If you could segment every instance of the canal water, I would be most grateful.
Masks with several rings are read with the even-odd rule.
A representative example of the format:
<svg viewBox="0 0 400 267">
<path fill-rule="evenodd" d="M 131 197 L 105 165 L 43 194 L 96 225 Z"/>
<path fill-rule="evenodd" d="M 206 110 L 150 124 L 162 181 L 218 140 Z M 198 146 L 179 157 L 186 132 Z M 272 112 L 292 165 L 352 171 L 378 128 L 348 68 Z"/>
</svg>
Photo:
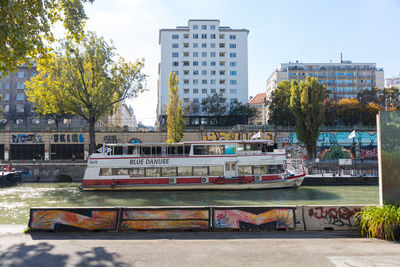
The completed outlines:
<svg viewBox="0 0 400 267">
<path fill-rule="evenodd" d="M 328 204 L 332 205 L 351 204 L 377 204 L 379 200 L 378 186 L 314 186 L 284 189 L 254 190 L 226 191 L 117 191 L 83 192 L 78 189 L 79 183 L 28 183 L 6 188 L 0 188 L 0 224 L 28 224 L 30 207 L 66 207 L 133 206 L 186 206 L 219 205 L 292 205 L 308 204 L 315 205 Z"/>
</svg>

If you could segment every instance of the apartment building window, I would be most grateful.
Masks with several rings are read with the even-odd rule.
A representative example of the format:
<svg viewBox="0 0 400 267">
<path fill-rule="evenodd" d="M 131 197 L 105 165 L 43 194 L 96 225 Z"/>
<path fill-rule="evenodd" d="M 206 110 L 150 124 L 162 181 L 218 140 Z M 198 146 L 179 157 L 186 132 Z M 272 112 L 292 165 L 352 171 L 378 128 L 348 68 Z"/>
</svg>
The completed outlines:
<svg viewBox="0 0 400 267">
<path fill-rule="evenodd" d="M 206 30 L 207 29 L 207 25 L 202 25 L 202 30 Z"/>
<path fill-rule="evenodd" d="M 202 48 L 207 48 L 207 43 L 202 43 Z"/>
<path fill-rule="evenodd" d="M 329 85 L 333 85 L 334 84 L 334 80 L 327 80 L 327 84 Z"/>
<path fill-rule="evenodd" d="M 216 39 L 216 34 L 210 34 L 210 39 Z"/>
<path fill-rule="evenodd" d="M 189 89 L 184 89 L 184 94 L 189 94 Z"/>
<path fill-rule="evenodd" d="M 236 58 L 236 53 L 230 53 L 230 58 Z"/>
<path fill-rule="evenodd" d="M 237 98 L 230 98 L 230 102 L 233 103 L 237 101 Z"/>
<path fill-rule="evenodd" d="M 213 30 L 217 29 L 216 28 L 216 26 L 214 25 L 210 25 L 210 29 Z"/>
<path fill-rule="evenodd" d="M 366 80 L 366 82 L 368 85 L 372 84 L 372 81 L 370 80 Z"/>
<path fill-rule="evenodd" d="M 224 39 L 224 34 L 219 34 L 219 39 Z"/>
<path fill-rule="evenodd" d="M 202 70 L 202 75 L 207 75 L 207 70 Z"/>
<path fill-rule="evenodd" d="M 198 43 L 193 43 L 193 48 L 198 48 Z"/>
<path fill-rule="evenodd" d="M 211 61 L 210 64 L 212 66 L 216 66 L 216 62 L 215 61 Z"/>
<path fill-rule="evenodd" d="M 207 66 L 207 61 L 202 61 L 202 66 Z"/>
<path fill-rule="evenodd" d="M 198 61 L 193 61 L 193 66 L 198 66 Z"/>
<path fill-rule="evenodd" d="M 221 48 L 225 48 L 225 43 L 219 43 L 219 47 Z"/>
<path fill-rule="evenodd" d="M 172 57 L 175 58 L 179 57 L 179 53 L 175 52 L 173 54 L 172 52 Z"/>
<path fill-rule="evenodd" d="M 207 39 L 207 34 L 202 34 L 201 37 L 203 39 Z"/>
<path fill-rule="evenodd" d="M 198 70 L 193 70 L 193 75 L 198 75 Z"/>
<path fill-rule="evenodd" d="M 179 62 L 172 62 L 172 66 L 176 67 L 179 66 Z"/>
<path fill-rule="evenodd" d="M 351 72 L 347 72 L 346 75 L 347 78 L 353 78 L 354 76 L 355 75 Z"/>
<path fill-rule="evenodd" d="M 235 71 L 230 71 L 230 75 L 232 76 L 236 76 L 237 74 L 237 72 Z"/>
<path fill-rule="evenodd" d="M 5 89 L 10 89 L 10 83 L 8 82 L 6 83 L 5 84 Z"/>
<path fill-rule="evenodd" d="M 24 112 L 24 106 L 22 105 L 16 105 L 16 112 L 20 113 Z"/>
<path fill-rule="evenodd" d="M 219 55 L 221 57 L 225 57 L 225 53 L 224 52 L 220 52 Z"/>
<path fill-rule="evenodd" d="M 339 72 L 335 75 L 340 76 L 344 76 L 344 73 L 340 72 Z"/>
<path fill-rule="evenodd" d="M 216 93 L 216 89 L 212 89 L 210 90 L 212 94 Z"/>
<path fill-rule="evenodd" d="M 17 75 L 18 78 L 24 78 L 25 76 L 25 72 L 21 71 L 19 71 Z"/>
<path fill-rule="evenodd" d="M 189 84 L 189 80 L 187 79 L 185 79 L 184 82 L 184 84 Z"/>
<path fill-rule="evenodd" d="M 172 39 L 179 39 L 179 35 L 174 34 L 173 36 L 172 34 Z"/>
<path fill-rule="evenodd" d="M 216 57 L 216 52 L 210 52 L 210 57 Z"/>
<path fill-rule="evenodd" d="M 183 64 L 183 66 L 189 66 L 189 61 L 184 61 Z"/>
<path fill-rule="evenodd" d="M 232 40 L 236 39 L 236 35 L 231 35 L 228 37 Z"/>
<path fill-rule="evenodd" d="M 207 89 L 204 89 L 203 87 L 202 92 L 203 94 L 207 94 Z"/>
<path fill-rule="evenodd" d="M 226 99 L 224 98 L 220 98 L 220 103 L 225 103 L 226 101 Z"/>
<path fill-rule="evenodd" d="M 230 94 L 237 94 L 237 89 L 230 89 Z"/>
<path fill-rule="evenodd" d="M 179 44 L 175 43 L 173 45 L 172 43 L 172 48 L 179 48 Z"/>
<path fill-rule="evenodd" d="M 220 79 L 219 84 L 225 84 L 225 80 L 221 80 Z"/>
<path fill-rule="evenodd" d="M 184 57 L 188 57 L 189 56 L 189 52 L 185 52 L 183 53 Z"/>
<path fill-rule="evenodd" d="M 216 84 L 216 80 L 215 79 L 211 79 L 210 82 L 213 86 L 214 85 Z"/>
<path fill-rule="evenodd" d="M 189 98 L 184 98 L 183 100 L 185 104 L 188 104 L 190 102 Z"/>
<path fill-rule="evenodd" d="M 219 64 L 221 66 L 225 66 L 225 61 L 220 61 Z"/>
<path fill-rule="evenodd" d="M 25 89 L 25 87 L 24 82 L 17 82 L 17 89 Z"/>
<path fill-rule="evenodd" d="M 21 93 L 18 93 L 16 97 L 16 100 L 23 101 L 25 98 L 25 94 Z"/>
<path fill-rule="evenodd" d="M 17 119 L 16 122 L 17 125 L 22 125 L 24 122 L 24 120 L 22 119 Z"/>
<path fill-rule="evenodd" d="M 216 70 L 211 70 L 210 73 L 212 75 L 216 75 Z"/>
<path fill-rule="evenodd" d="M 353 80 L 346 80 L 346 84 L 352 84 L 353 82 Z"/>
<path fill-rule="evenodd" d="M 4 112 L 9 112 L 9 105 L 4 105 Z"/>
<path fill-rule="evenodd" d="M 233 67 L 237 66 L 236 65 L 236 62 L 230 62 L 230 66 Z"/>
<path fill-rule="evenodd" d="M 193 103 L 199 103 L 199 99 L 197 98 L 193 98 Z"/>
<path fill-rule="evenodd" d="M 204 85 L 208 84 L 207 83 L 207 80 L 204 80 L 203 78 L 202 83 Z"/>
<path fill-rule="evenodd" d="M 211 43 L 210 46 L 211 48 L 215 48 L 216 46 L 216 44 L 215 43 Z"/>
<path fill-rule="evenodd" d="M 340 85 L 344 84 L 344 80 L 337 80 L 337 84 Z"/>
<path fill-rule="evenodd" d="M 202 52 L 202 57 L 207 57 L 207 52 Z"/>
<path fill-rule="evenodd" d="M 32 121 L 32 125 L 39 125 L 40 123 L 40 119 L 38 118 L 33 118 Z"/>
<path fill-rule="evenodd" d="M 219 75 L 225 75 L 225 70 L 220 70 L 219 73 Z"/>
<path fill-rule="evenodd" d="M 196 94 L 198 94 L 198 89 L 193 89 L 193 93 Z"/>
<path fill-rule="evenodd" d="M 193 30 L 198 30 L 198 25 L 193 25 Z"/>
<path fill-rule="evenodd" d="M 193 57 L 198 57 L 198 52 L 193 52 Z"/>
<path fill-rule="evenodd" d="M 193 84 L 198 84 L 198 80 L 196 78 L 194 81 L 193 79 Z"/>
<path fill-rule="evenodd" d="M 189 39 L 189 34 L 184 34 L 184 39 Z"/>
<path fill-rule="evenodd" d="M 236 48 L 236 44 L 230 44 L 230 48 L 235 49 Z"/>
<path fill-rule="evenodd" d="M 198 34 L 193 34 L 193 39 L 198 39 Z"/>
<path fill-rule="evenodd" d="M 237 81 L 235 80 L 230 80 L 230 84 L 232 85 L 236 85 L 237 83 Z"/>
<path fill-rule="evenodd" d="M 8 93 L 7 92 L 4 96 L 4 100 L 9 101 L 10 99 L 10 94 Z"/>
</svg>

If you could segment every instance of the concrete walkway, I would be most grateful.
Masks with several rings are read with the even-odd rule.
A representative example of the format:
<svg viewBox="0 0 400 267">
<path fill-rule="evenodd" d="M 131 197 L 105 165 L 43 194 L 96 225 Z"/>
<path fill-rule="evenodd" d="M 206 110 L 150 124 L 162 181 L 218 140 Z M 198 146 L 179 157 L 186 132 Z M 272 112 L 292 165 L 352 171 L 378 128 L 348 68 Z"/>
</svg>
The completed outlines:
<svg viewBox="0 0 400 267">
<path fill-rule="evenodd" d="M 173 266 L 322 266 L 400 266 L 400 244 L 379 240 L 360 238 L 357 232 L 266 232 L 260 233 L 222 232 L 212 233 L 208 232 L 154 233 L 94 233 L 78 232 L 64 233 L 40 232 L 28 234 L 21 234 L 21 230 L 27 226 L 10 226 L 0 225 L 0 266 L 14 266 Z"/>
</svg>

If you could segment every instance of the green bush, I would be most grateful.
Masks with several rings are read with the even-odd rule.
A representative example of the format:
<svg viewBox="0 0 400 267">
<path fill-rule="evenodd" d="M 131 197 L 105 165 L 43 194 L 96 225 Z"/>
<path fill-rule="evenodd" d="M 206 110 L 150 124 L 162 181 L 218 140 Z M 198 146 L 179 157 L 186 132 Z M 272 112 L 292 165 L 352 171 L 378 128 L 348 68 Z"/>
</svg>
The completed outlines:
<svg viewBox="0 0 400 267">
<path fill-rule="evenodd" d="M 396 205 L 384 205 L 382 206 L 368 206 L 364 208 L 356 214 L 355 218 L 359 222 L 361 229 L 361 234 L 370 238 L 378 238 L 388 240 L 399 240 L 400 236 L 400 207 Z"/>
</svg>

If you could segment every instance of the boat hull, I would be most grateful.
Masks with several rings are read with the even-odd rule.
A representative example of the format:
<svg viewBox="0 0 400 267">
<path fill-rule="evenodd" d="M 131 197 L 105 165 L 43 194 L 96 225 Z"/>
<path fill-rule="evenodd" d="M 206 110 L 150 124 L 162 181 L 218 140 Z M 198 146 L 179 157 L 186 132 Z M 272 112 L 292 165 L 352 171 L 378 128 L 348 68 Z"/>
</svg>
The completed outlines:
<svg viewBox="0 0 400 267">
<path fill-rule="evenodd" d="M 299 187 L 302 183 L 304 179 L 304 174 L 275 180 L 258 182 L 242 183 L 229 183 L 229 179 L 225 179 L 226 183 L 194 183 L 190 184 L 186 183 L 174 184 L 122 184 L 117 179 L 109 180 L 92 180 L 91 185 L 83 182 L 81 188 L 86 191 L 97 190 L 236 190 L 259 189 L 282 188 L 290 188 Z"/>
</svg>

